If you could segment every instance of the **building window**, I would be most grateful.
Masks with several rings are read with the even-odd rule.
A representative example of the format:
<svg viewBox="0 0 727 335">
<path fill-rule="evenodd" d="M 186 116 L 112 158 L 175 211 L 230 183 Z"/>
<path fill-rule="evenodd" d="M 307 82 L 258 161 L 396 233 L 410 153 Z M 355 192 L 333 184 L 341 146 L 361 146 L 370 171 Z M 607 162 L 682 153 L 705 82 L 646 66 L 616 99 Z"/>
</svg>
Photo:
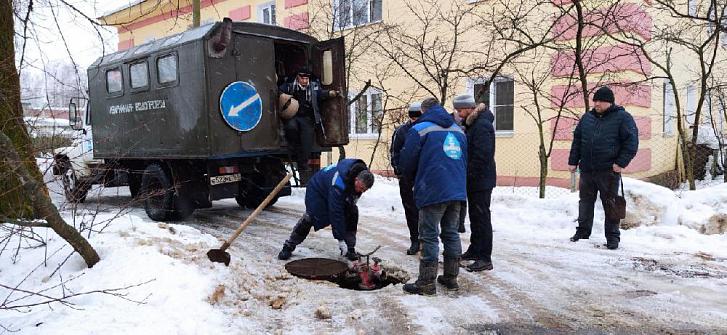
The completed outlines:
<svg viewBox="0 0 727 335">
<path fill-rule="evenodd" d="M 693 126 L 695 121 L 695 116 L 697 108 L 697 94 L 695 86 L 691 84 L 687 86 L 686 94 L 687 92 L 686 101 L 685 120 L 688 126 Z"/>
<path fill-rule="evenodd" d="M 676 106 L 673 87 L 669 81 L 665 80 L 663 84 L 663 136 L 670 136 L 674 134 L 674 123 L 676 119 Z"/>
<path fill-rule="evenodd" d="M 366 93 L 361 95 L 359 99 L 350 107 L 351 121 L 351 135 L 376 135 L 382 130 L 383 108 L 382 93 L 375 89 L 369 89 Z M 358 94 L 350 93 L 349 99 L 352 99 Z"/>
<path fill-rule="evenodd" d="M 122 92 L 123 85 L 121 69 L 117 68 L 116 69 L 108 70 L 106 73 L 106 80 L 107 92 L 110 94 L 114 94 Z"/>
<path fill-rule="evenodd" d="M 382 21 L 382 0 L 333 0 L 334 18 L 334 26 L 337 28 L 342 30 L 348 28 L 364 25 L 370 23 Z"/>
<path fill-rule="evenodd" d="M 472 93 L 478 103 L 482 102 L 486 104 L 494 114 L 495 118 L 494 126 L 496 131 L 501 132 L 512 132 L 514 129 L 514 80 L 509 78 L 501 77 L 497 77 L 487 88 L 482 81 L 470 83 Z"/>
<path fill-rule="evenodd" d="M 271 25 L 276 25 L 276 7 L 275 2 L 270 2 L 258 6 L 258 22 Z"/>
<path fill-rule="evenodd" d="M 143 88 L 148 86 L 148 66 L 145 61 L 139 63 L 131 64 L 129 68 L 131 88 Z"/>
<path fill-rule="evenodd" d="M 688 0 L 688 15 L 692 16 L 696 16 L 698 11 L 698 0 Z"/>
<path fill-rule="evenodd" d="M 177 60 L 176 55 L 172 54 L 164 56 L 157 59 L 157 70 L 158 80 L 160 84 L 171 83 L 177 81 Z"/>
</svg>

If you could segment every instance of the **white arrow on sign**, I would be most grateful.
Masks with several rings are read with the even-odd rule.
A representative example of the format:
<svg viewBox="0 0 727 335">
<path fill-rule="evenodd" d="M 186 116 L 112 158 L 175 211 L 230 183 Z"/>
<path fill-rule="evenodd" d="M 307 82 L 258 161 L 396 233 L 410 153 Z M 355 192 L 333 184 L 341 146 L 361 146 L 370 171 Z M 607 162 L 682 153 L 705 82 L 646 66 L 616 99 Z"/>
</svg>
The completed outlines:
<svg viewBox="0 0 727 335">
<path fill-rule="evenodd" d="M 232 107 L 229 113 L 229 116 L 238 116 L 239 112 L 250 105 L 256 101 L 260 99 L 259 93 L 258 95 L 257 93 L 239 105 L 235 106 Z"/>
</svg>

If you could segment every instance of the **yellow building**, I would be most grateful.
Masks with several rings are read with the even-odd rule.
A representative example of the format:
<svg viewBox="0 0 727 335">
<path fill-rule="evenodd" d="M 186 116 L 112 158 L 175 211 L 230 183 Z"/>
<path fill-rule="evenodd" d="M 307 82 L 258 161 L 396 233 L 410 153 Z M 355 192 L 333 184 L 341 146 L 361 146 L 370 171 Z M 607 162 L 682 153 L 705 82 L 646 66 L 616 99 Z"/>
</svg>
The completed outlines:
<svg viewBox="0 0 727 335">
<path fill-rule="evenodd" d="M 256 1 L 202 0 L 201 18 L 203 23 L 229 17 L 235 20 L 274 24 L 305 31 L 321 39 L 344 36 L 350 51 L 348 80 L 349 96 L 357 95 L 368 79 L 373 83 L 351 107 L 351 140 L 345 155 L 371 161 L 373 169 L 382 172 L 390 171 L 388 145 L 394 126 L 402 122 L 406 104 L 433 95 L 422 87 L 433 86 L 432 81 L 420 83 L 405 74 L 407 67 L 391 63 L 397 56 L 386 53 L 397 49 L 392 43 L 392 31 L 419 37 L 423 31 L 440 38 L 442 46 L 451 41 L 452 29 L 443 29 L 427 19 L 427 15 L 442 18 L 465 11 L 470 19 L 504 10 L 484 1 L 458 0 L 409 2 L 381 0 L 296 0 Z M 584 100 L 577 93 L 579 83 L 573 81 L 574 58 L 568 52 L 574 48 L 576 36 L 575 19 L 572 15 L 559 15 L 572 1 L 560 0 L 559 5 L 529 7 L 538 16 L 520 24 L 531 29 L 547 26 L 553 48 L 523 53 L 518 63 L 505 65 L 488 88 L 483 86 L 489 77 L 488 71 L 459 74 L 448 89 L 446 97 L 467 93 L 488 104 L 496 117 L 498 185 L 536 185 L 540 174 L 539 149 L 541 134 L 547 151 L 552 138 L 552 152 L 549 157 L 548 184 L 567 187 L 571 177 L 567 170 L 567 157 L 577 116 L 584 109 Z M 603 12 L 620 14 L 615 29 L 583 28 L 582 37 L 592 45 L 584 47 L 589 57 L 587 77 L 590 83 L 609 84 L 615 92 L 617 104 L 624 105 L 636 120 L 640 136 L 640 151 L 626 170 L 633 177 L 642 178 L 678 169 L 681 160 L 678 148 L 675 101 L 668 81 L 653 78 L 663 76 L 663 72 L 650 64 L 643 54 L 605 35 L 609 32 L 638 41 L 651 41 L 655 26 L 668 26 L 673 18 L 649 1 L 630 1 L 611 6 L 603 2 L 588 2 L 584 16 L 593 22 L 606 21 Z M 118 28 L 120 50 L 187 29 L 191 26 L 191 0 L 162 2 L 146 0 L 136 2 L 103 16 L 101 20 Z M 674 75 L 680 95 L 679 103 L 687 121 L 696 108 L 699 86 L 689 59 L 675 57 Z M 484 48 L 491 39 L 489 30 L 465 21 L 473 27 L 457 35 L 461 43 Z M 714 95 L 702 110 L 711 110 L 721 138 L 724 133 L 724 103 Z M 532 87 L 526 83 L 535 77 L 541 78 L 539 110 L 535 104 Z M 684 0 L 690 12 L 708 11 L 700 1 Z M 465 53 L 455 53 L 458 64 L 472 65 Z M 509 46 L 504 45 L 500 54 L 493 52 L 493 59 L 507 55 Z M 322 165 L 338 158 L 335 149 L 332 155 L 323 157 Z M 727 38 L 723 37 L 720 48 L 727 46 Z M 653 52 L 661 58 L 663 53 Z"/>
</svg>

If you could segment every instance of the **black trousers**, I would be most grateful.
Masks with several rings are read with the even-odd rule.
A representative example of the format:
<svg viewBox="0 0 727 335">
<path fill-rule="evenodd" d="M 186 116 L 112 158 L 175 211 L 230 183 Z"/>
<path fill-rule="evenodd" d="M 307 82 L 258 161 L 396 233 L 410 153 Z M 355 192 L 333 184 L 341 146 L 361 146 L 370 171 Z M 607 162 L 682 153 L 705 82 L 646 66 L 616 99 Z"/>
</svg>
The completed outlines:
<svg viewBox="0 0 727 335">
<path fill-rule="evenodd" d="M 491 219 L 491 213 L 490 208 L 492 192 L 493 189 L 486 189 L 481 191 L 468 192 L 468 205 L 470 221 L 470 227 L 471 231 L 469 252 L 475 254 L 479 260 L 491 261 L 491 257 L 493 244 L 493 233 Z"/>
<path fill-rule="evenodd" d="M 297 222 L 293 229 L 289 238 L 283 243 L 288 247 L 294 250 L 296 246 L 303 242 L 308 235 L 313 225 L 312 221 L 308 215 L 309 214 L 304 214 L 302 218 Z"/>
<path fill-rule="evenodd" d="M 309 168 L 308 161 L 311 155 L 314 142 L 315 131 L 312 118 L 305 116 L 296 116 L 285 122 L 285 135 L 289 145 L 291 152 L 295 157 L 299 170 L 308 170 Z"/>
<path fill-rule="evenodd" d="M 592 231 L 595 203 L 597 195 L 599 192 L 603 207 L 608 206 L 606 200 L 616 197 L 619 188 L 620 174 L 609 170 L 603 171 L 581 172 L 579 186 L 579 211 L 577 233 L 584 237 L 589 237 Z M 620 240 L 619 219 L 611 219 L 605 218 L 605 235 L 607 240 L 615 239 L 617 242 Z"/>
<path fill-rule="evenodd" d="M 419 239 L 419 235 L 418 231 L 419 227 L 419 214 L 414 199 L 413 187 L 414 181 L 405 177 L 400 177 L 399 180 L 400 194 L 405 213 L 406 220 L 410 235 L 411 242 L 415 242 Z"/>
</svg>

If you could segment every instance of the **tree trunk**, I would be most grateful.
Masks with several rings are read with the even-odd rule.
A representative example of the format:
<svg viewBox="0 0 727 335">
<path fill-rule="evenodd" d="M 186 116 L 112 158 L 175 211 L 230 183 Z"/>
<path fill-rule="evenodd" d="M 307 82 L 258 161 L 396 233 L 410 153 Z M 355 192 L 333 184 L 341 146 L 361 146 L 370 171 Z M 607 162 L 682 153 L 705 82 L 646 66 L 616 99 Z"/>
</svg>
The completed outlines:
<svg viewBox="0 0 727 335">
<path fill-rule="evenodd" d="M 30 139 L 26 131 L 22 117 L 22 108 L 20 100 L 20 87 L 18 74 L 15 67 L 14 42 L 14 29 L 12 1 L 0 1 L 0 45 L 4 46 L 0 48 L 0 131 L 5 133 L 15 145 L 21 160 L 0 164 L 0 186 L 0 215 L 20 217 L 32 217 L 34 213 L 27 194 L 21 192 L 22 185 L 12 178 L 7 178 L 4 172 L 10 168 L 7 164 L 18 164 L 22 162 L 34 177 L 41 178 L 34 159 L 33 150 Z"/>
<path fill-rule="evenodd" d="M 52 203 L 34 158 L 32 144 L 23 123 L 20 99 L 20 87 L 18 75 L 15 65 L 13 36 L 14 32 L 12 1 L 0 1 L 0 45 L 4 45 L 0 50 L 0 172 L 0 217 L 15 219 L 32 218 L 45 220 L 53 230 L 70 244 L 84 259 L 90 268 L 100 260 L 97 253 L 75 228 L 65 223 Z"/>
<path fill-rule="evenodd" d="M 545 147 L 541 142 L 539 152 L 540 167 L 539 186 L 539 198 L 543 199 L 545 196 L 547 179 L 548 171 L 548 158 L 546 154 Z"/>
<path fill-rule="evenodd" d="M 201 16 L 201 7 L 200 0 L 192 0 L 193 21 L 193 27 L 198 27 L 200 26 Z"/>
</svg>

